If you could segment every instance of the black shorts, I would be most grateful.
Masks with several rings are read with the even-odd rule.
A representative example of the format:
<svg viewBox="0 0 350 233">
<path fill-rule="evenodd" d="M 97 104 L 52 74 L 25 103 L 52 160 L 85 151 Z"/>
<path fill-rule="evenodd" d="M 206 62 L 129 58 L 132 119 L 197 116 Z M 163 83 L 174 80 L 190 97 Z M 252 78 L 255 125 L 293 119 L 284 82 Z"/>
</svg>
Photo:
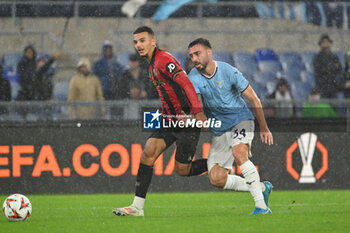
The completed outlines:
<svg viewBox="0 0 350 233">
<path fill-rule="evenodd" d="M 166 144 L 166 148 L 170 147 L 176 141 L 176 151 L 175 160 L 181 163 L 186 164 L 191 163 L 194 156 L 199 139 L 200 135 L 200 128 L 180 128 L 182 129 L 176 128 L 167 128 L 165 129 L 161 128 L 156 131 L 149 136 L 149 138 L 163 138 Z"/>
</svg>

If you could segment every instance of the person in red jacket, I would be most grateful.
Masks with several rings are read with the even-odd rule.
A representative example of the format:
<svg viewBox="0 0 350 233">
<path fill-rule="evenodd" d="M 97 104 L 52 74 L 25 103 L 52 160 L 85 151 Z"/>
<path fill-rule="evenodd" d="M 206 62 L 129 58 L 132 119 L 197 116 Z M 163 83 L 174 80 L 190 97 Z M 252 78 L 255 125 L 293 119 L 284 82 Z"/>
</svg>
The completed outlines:
<svg viewBox="0 0 350 233">
<path fill-rule="evenodd" d="M 169 53 L 161 50 L 156 47 L 157 41 L 154 32 L 150 27 L 143 26 L 136 29 L 133 34 L 134 47 L 140 56 L 145 58 L 149 64 L 149 75 L 153 83 L 156 87 L 159 95 L 162 101 L 162 121 L 172 122 L 181 121 L 187 116 L 193 115 L 197 121 L 203 122 L 207 120 L 203 112 L 199 101 L 193 86 L 177 59 Z M 207 159 L 200 159 L 192 161 L 200 135 L 200 128 L 192 127 L 178 127 L 162 128 L 162 127 L 154 132 L 147 140 L 144 150 L 141 155 L 140 164 L 136 180 L 136 190 L 134 200 L 131 206 L 113 209 L 113 213 L 119 216 L 144 216 L 144 212 L 143 208 L 148 188 L 150 184 L 153 173 L 153 165 L 160 154 L 176 141 L 175 169 L 177 174 L 181 176 L 192 176 L 199 175 L 207 171 Z"/>
</svg>

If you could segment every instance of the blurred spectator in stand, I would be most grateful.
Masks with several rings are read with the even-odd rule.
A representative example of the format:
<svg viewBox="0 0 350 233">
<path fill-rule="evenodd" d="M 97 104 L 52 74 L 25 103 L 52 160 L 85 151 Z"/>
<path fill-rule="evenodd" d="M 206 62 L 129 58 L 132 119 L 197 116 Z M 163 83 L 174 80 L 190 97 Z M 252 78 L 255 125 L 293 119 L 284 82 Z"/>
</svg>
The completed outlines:
<svg viewBox="0 0 350 233">
<path fill-rule="evenodd" d="M 48 59 L 47 59 L 45 55 L 37 59 L 37 67 L 35 75 L 36 76 L 35 81 L 36 79 L 36 90 L 37 88 L 35 100 L 49 100 L 52 98 L 53 88 L 52 79 L 51 81 L 52 75 L 47 75 L 47 73 L 50 67 L 56 59 L 61 58 L 62 54 L 63 53 L 59 52 L 54 55 Z"/>
<path fill-rule="evenodd" d="M 36 75 L 35 77 L 36 69 L 36 58 L 37 54 L 33 46 L 29 45 L 27 46 L 26 46 L 23 53 L 23 57 L 19 62 L 17 66 L 18 77 L 20 88 L 18 95 L 18 100 L 23 101 L 35 100 L 36 88 Z"/>
<path fill-rule="evenodd" d="M 341 4 L 334 2 L 323 2 L 323 7 L 325 14 L 327 27 L 336 27 L 340 29 L 343 27 L 344 16 L 343 13 L 343 4 Z"/>
<path fill-rule="evenodd" d="M 316 86 L 321 94 L 321 98 L 337 98 L 338 85 L 337 81 L 337 77 L 340 73 L 342 69 L 341 64 L 337 55 L 331 52 L 331 47 L 332 41 L 328 34 L 323 34 L 320 39 L 318 43 L 321 49 L 319 53 L 314 56 L 313 63 L 315 72 Z"/>
<path fill-rule="evenodd" d="M 273 99 L 279 101 L 279 102 L 274 105 L 273 106 L 273 116 L 280 118 L 288 118 L 293 117 L 294 111 L 294 107 L 292 101 L 293 100 L 289 85 L 286 79 L 282 78 L 281 78 L 277 80 L 277 82 L 276 87 L 273 93 L 272 93 L 266 98 L 271 99 Z"/>
<path fill-rule="evenodd" d="M 102 47 L 102 58 L 94 63 L 93 68 L 93 72 L 100 80 L 102 87 L 104 98 L 107 100 L 112 100 L 117 98 L 117 92 L 116 94 L 118 80 L 120 75 L 123 70 L 123 66 L 118 63 L 113 55 L 113 44 L 109 41 L 105 41 Z"/>
<path fill-rule="evenodd" d="M 345 69 L 342 74 L 341 77 L 339 87 L 340 85 L 340 90 L 343 91 L 345 99 L 346 98 L 350 98 L 350 51 L 349 51 L 346 56 L 346 64 Z"/>
<path fill-rule="evenodd" d="M 188 75 L 193 68 L 194 66 L 194 64 L 191 59 L 187 58 L 186 57 L 185 67 L 186 65 L 185 69 L 187 69 L 185 71 Z"/>
<path fill-rule="evenodd" d="M 90 61 L 86 58 L 82 58 L 79 62 L 77 66 L 78 70 L 78 74 L 71 79 L 69 89 L 68 97 L 68 101 L 84 101 L 88 102 L 99 101 L 103 101 L 104 99 L 101 86 L 99 79 L 95 75 L 91 74 L 91 66 Z M 70 106 L 68 109 L 68 115 L 70 118 L 87 119 L 92 119 L 98 117 L 96 106 Z M 105 111 L 104 107 L 101 107 L 101 115 L 103 115 Z"/>
<path fill-rule="evenodd" d="M 3 74 L 3 68 L 1 64 L 0 65 L 0 101 L 10 101 L 11 99 L 11 87 L 9 81 L 5 78 L 4 78 L 2 74 Z M 8 113 L 8 109 L 4 106 L 0 106 L 0 115 L 3 114 Z"/>
<path fill-rule="evenodd" d="M 130 85 L 130 99 L 134 99 L 135 100 L 140 99 L 144 99 L 143 93 L 144 95 L 145 93 L 145 91 L 140 87 L 139 83 L 132 83 L 134 84 Z"/>
<path fill-rule="evenodd" d="M 136 97 L 133 88 L 137 86 L 140 92 L 137 99 L 143 99 L 147 98 L 147 93 L 146 89 L 147 87 L 147 83 L 149 80 L 146 73 L 142 71 L 141 67 L 140 66 L 140 57 L 136 54 L 131 54 L 129 58 L 129 69 L 123 72 L 118 82 L 117 94 L 119 99 L 130 99 L 134 97 Z"/>
<path fill-rule="evenodd" d="M 319 91 L 315 88 L 314 88 L 310 91 L 309 100 L 314 102 L 307 104 L 306 103 L 303 107 L 302 112 L 302 117 L 315 118 L 333 118 L 338 116 L 330 104 L 326 103 L 319 102 L 320 98 L 321 100 L 321 95 Z"/>
</svg>

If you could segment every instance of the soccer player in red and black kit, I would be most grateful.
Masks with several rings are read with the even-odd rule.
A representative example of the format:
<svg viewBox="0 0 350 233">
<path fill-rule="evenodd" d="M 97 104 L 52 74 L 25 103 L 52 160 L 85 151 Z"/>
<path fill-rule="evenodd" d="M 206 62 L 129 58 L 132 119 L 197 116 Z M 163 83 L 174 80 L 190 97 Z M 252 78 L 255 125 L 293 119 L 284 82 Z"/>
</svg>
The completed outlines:
<svg viewBox="0 0 350 233">
<path fill-rule="evenodd" d="M 167 52 L 160 50 L 156 47 L 157 41 L 152 29 L 146 26 L 143 26 L 136 29 L 133 34 L 134 46 L 139 55 L 145 58 L 149 64 L 149 75 L 159 94 L 163 103 L 162 110 L 162 117 L 168 120 L 183 120 L 181 116 L 192 115 L 199 121 L 203 121 L 207 120 L 203 112 L 199 101 L 193 86 L 177 59 Z M 136 190 L 134 200 L 131 206 L 113 209 L 113 213 L 119 216 L 144 216 L 144 210 L 143 210 L 146 194 L 152 178 L 153 172 L 153 165 L 160 154 L 176 141 L 175 169 L 177 174 L 181 176 L 193 176 L 201 174 L 207 170 L 207 159 L 201 159 L 192 161 L 200 135 L 200 129 L 196 128 L 161 128 L 156 131 L 148 138 L 141 156 L 140 164 L 136 180 Z"/>
</svg>

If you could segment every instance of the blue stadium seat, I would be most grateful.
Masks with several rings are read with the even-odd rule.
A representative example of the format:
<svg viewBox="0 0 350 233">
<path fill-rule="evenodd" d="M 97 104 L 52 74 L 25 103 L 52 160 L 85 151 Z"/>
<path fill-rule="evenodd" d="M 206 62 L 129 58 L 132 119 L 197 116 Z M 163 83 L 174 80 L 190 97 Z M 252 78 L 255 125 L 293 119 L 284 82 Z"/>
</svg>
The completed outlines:
<svg viewBox="0 0 350 233">
<path fill-rule="evenodd" d="M 312 86 L 310 84 L 299 81 L 300 82 L 297 82 L 291 83 L 291 87 L 292 95 L 294 99 L 307 99 L 309 95 L 310 91 L 312 88 Z"/>
<path fill-rule="evenodd" d="M 316 85 L 316 83 L 315 78 L 313 73 L 306 71 L 301 71 L 300 76 L 300 78 L 301 82 L 306 83 L 307 83 L 313 87 L 317 86 Z"/>
<path fill-rule="evenodd" d="M 15 53 L 11 54 L 4 54 L 3 59 L 3 74 L 5 78 L 12 82 L 18 82 L 17 65 L 21 58 L 22 58 L 22 54 L 18 53 Z"/>
<path fill-rule="evenodd" d="M 234 52 L 232 55 L 234 64 L 237 69 L 248 79 L 251 79 L 253 76 L 257 71 L 257 66 L 255 58 L 253 55 L 247 52 Z"/>
<path fill-rule="evenodd" d="M 259 63 L 261 61 L 278 61 L 278 58 L 275 52 L 271 49 L 257 49 L 255 52 L 256 61 Z"/>
<path fill-rule="evenodd" d="M 265 85 L 266 85 L 267 82 L 275 82 L 276 80 L 276 74 L 271 72 L 258 72 L 254 74 L 253 78 L 255 83 L 261 83 Z"/>
<path fill-rule="evenodd" d="M 182 68 L 185 70 L 186 70 L 186 60 L 184 54 L 180 52 L 176 52 L 172 53 L 173 57 L 174 55 L 180 63 Z"/>
<path fill-rule="evenodd" d="M 54 100 L 59 101 L 66 101 L 68 96 L 69 88 L 69 82 L 59 82 L 54 84 L 53 95 Z"/>
<path fill-rule="evenodd" d="M 14 71 L 16 72 L 18 62 L 21 60 L 22 56 L 22 54 L 18 53 L 15 53 L 11 54 L 4 54 L 3 59 L 3 63 L 4 69 L 6 69 L 8 71 Z"/>
<path fill-rule="evenodd" d="M 313 73 L 314 73 L 313 60 L 313 58 L 316 54 L 316 52 L 310 51 L 305 51 L 301 52 L 301 60 L 304 65 L 306 71 Z"/>
<path fill-rule="evenodd" d="M 268 95 L 270 95 L 275 91 L 276 87 L 276 82 L 278 81 L 272 82 L 274 81 L 270 81 L 266 83 L 267 96 Z"/>
<path fill-rule="evenodd" d="M 253 89 L 254 90 L 258 97 L 262 99 L 266 97 L 267 93 L 267 91 L 266 87 L 263 83 L 255 82 L 251 85 Z"/>
<path fill-rule="evenodd" d="M 301 70 L 303 66 L 302 65 L 301 60 L 298 53 L 294 52 L 282 52 L 277 55 L 282 66 L 282 69 L 285 71 L 289 70 L 293 68 L 297 68 L 297 69 Z"/>
<path fill-rule="evenodd" d="M 117 62 L 122 65 L 124 69 L 128 69 L 129 65 L 129 57 L 131 53 L 125 52 L 123 53 L 117 53 L 116 58 Z"/>
<path fill-rule="evenodd" d="M 10 83 L 11 89 L 11 98 L 12 100 L 16 100 L 17 98 L 20 87 L 18 83 L 19 82 L 15 82 L 11 81 Z"/>
<path fill-rule="evenodd" d="M 227 52 L 213 52 L 212 55 L 214 60 L 218 61 L 222 61 L 227 63 L 231 65 L 233 65 L 233 62 L 231 57 L 229 53 Z"/>
<path fill-rule="evenodd" d="M 341 51 L 337 51 L 333 52 L 338 56 L 339 59 L 343 69 L 345 68 L 345 57 L 343 52 Z"/>
<path fill-rule="evenodd" d="M 290 83 L 296 82 L 300 81 L 300 75 L 301 71 L 302 71 L 300 66 L 293 66 L 289 69 L 283 72 L 279 72 L 277 76 L 280 78 L 284 78 Z"/>
<path fill-rule="evenodd" d="M 281 66 L 279 62 L 277 61 L 262 61 L 258 62 L 258 67 L 261 72 L 268 72 L 275 73 L 275 74 L 280 71 L 281 71 Z"/>
</svg>

